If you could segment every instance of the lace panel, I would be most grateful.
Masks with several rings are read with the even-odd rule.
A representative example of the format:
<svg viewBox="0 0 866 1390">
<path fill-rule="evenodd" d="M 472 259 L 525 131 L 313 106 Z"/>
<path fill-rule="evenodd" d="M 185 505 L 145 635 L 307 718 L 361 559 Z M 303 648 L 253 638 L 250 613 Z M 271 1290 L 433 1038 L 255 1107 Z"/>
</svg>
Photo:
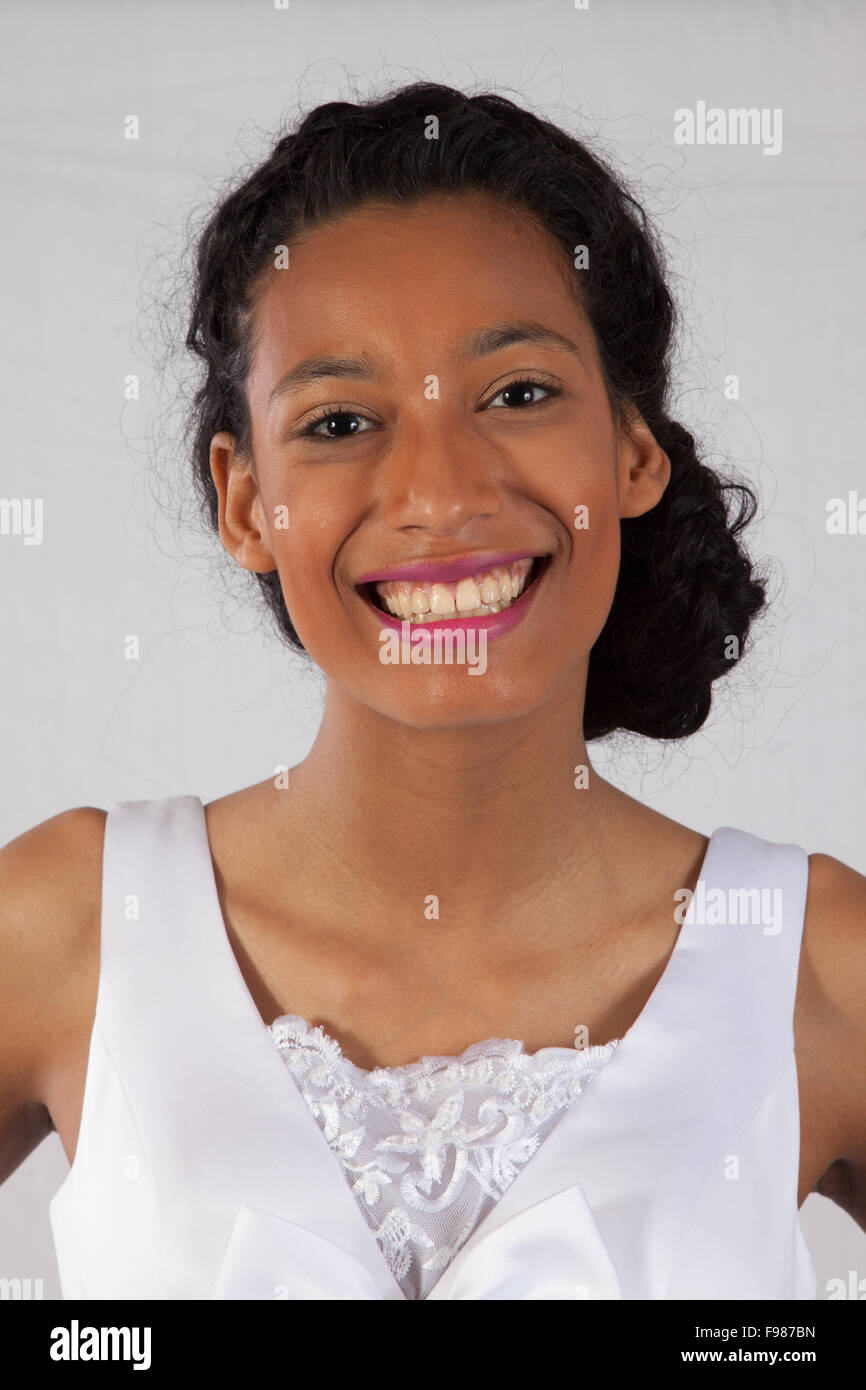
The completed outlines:
<svg viewBox="0 0 866 1390">
<path fill-rule="evenodd" d="M 335 1039 L 297 1015 L 283 1015 L 272 1024 L 269 1031 L 345 1175 L 389 1267 L 408 1300 L 425 1298 L 451 1260 L 539 1147 L 572 1102 L 610 1058 L 621 1040 L 581 1049 L 550 1046 L 528 1055 L 519 1040 L 490 1039 L 471 1045 L 458 1057 L 426 1056 L 405 1066 L 365 1070 L 348 1060 Z"/>
</svg>

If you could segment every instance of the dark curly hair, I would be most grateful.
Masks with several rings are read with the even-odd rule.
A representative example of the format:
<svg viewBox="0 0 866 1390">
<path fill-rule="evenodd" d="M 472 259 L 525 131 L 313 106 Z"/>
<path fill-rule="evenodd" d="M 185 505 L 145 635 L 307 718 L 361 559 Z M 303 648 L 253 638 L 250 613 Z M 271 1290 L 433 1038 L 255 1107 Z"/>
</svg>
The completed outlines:
<svg viewBox="0 0 866 1390">
<path fill-rule="evenodd" d="M 594 330 L 608 398 L 621 420 L 632 402 L 671 461 L 671 478 L 658 504 L 644 515 L 621 519 L 621 563 L 612 608 L 590 655 L 584 714 L 584 738 L 595 739 L 621 729 L 660 739 L 679 739 L 698 731 L 710 712 L 713 683 L 740 659 L 752 620 L 766 603 L 766 589 L 737 538 L 758 509 L 755 494 L 743 483 L 726 481 L 699 459 L 693 434 L 668 416 L 672 339 L 676 316 L 661 244 L 643 209 L 609 165 L 565 131 L 498 94 L 469 95 L 445 85 L 417 81 L 367 103 L 333 101 L 320 105 L 274 143 L 270 156 L 211 212 L 197 242 L 192 304 L 186 344 L 206 368 L 188 423 L 196 488 L 206 522 L 216 531 L 219 505 L 209 465 L 211 439 L 221 429 L 231 432 L 242 455 L 251 449 L 251 423 L 245 387 L 252 353 L 252 311 L 261 274 L 272 265 L 274 248 L 311 226 L 371 199 L 403 204 L 437 191 L 487 191 L 532 213 L 564 249 L 571 267 L 576 245 L 590 247 L 587 267 L 573 277 L 576 295 Z M 283 638 L 303 652 L 275 572 L 255 575 Z M 423 138 L 430 116 L 438 117 L 438 139 Z M 728 494 L 737 502 L 729 515 Z"/>
</svg>

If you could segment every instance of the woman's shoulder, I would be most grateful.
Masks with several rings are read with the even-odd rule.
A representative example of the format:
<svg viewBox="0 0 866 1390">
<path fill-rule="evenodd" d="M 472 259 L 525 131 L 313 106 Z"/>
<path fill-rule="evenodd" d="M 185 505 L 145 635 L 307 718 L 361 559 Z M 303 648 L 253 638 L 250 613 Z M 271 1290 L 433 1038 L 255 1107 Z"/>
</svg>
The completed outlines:
<svg viewBox="0 0 866 1390">
<path fill-rule="evenodd" d="M 0 1093 L 0 1149 L 17 1163 L 27 1154 L 19 1151 L 27 1132 L 38 1130 L 41 1120 L 38 1113 L 59 1037 L 69 1041 L 92 1020 L 98 981 L 102 849 L 106 811 L 87 806 L 68 809 L 28 829 L 0 849 Z M 0 1180 L 11 1171 L 5 1158 Z M 27 1152 L 45 1135 L 40 1132 Z"/>
<path fill-rule="evenodd" d="M 100 898 L 102 852 L 106 810 L 86 806 L 65 810 L 23 832 L 0 849 L 0 915 L 6 935 L 23 944 L 28 940 L 35 949 L 42 943 L 52 951 L 62 950 L 69 925 L 87 905 L 77 890 L 81 890 L 91 905 Z"/>
<path fill-rule="evenodd" d="M 809 872 L 795 1016 L 795 1030 L 801 1086 L 819 1097 L 824 1127 L 835 1134 L 833 1160 L 815 1189 L 843 1206 L 866 1230 L 866 986 L 866 876 L 829 854 L 818 852 L 809 855 Z"/>
<path fill-rule="evenodd" d="M 820 1036 L 833 1050 L 827 1060 L 837 1072 L 843 1067 L 859 1069 L 862 1083 L 866 1083 L 866 877 L 831 855 L 818 851 L 809 855 L 809 869 L 801 954 L 799 993 L 809 997 L 816 1026 L 816 1042 Z M 861 1086 L 861 1099 L 866 1109 L 866 1087 Z"/>
</svg>

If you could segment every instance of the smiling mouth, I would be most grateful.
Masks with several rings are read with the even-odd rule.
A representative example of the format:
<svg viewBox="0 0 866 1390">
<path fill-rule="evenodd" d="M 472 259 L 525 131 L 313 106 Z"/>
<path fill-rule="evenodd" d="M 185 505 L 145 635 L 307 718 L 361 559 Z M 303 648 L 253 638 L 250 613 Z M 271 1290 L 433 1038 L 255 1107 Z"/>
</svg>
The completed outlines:
<svg viewBox="0 0 866 1390">
<path fill-rule="evenodd" d="M 374 607 L 394 618 L 416 624 L 421 624 L 449 619 L 455 621 L 492 615 L 510 607 L 537 582 L 548 566 L 551 556 L 526 557 L 512 563 L 481 570 L 476 575 L 454 582 L 443 581 L 421 582 L 403 580 L 366 583 L 358 586 L 359 591 Z"/>
</svg>

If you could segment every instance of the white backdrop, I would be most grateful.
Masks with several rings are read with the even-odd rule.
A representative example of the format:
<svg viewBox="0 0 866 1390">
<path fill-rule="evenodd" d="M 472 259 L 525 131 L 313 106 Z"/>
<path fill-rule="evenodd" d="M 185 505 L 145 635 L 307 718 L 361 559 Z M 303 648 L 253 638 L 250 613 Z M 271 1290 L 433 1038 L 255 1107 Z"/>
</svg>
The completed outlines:
<svg viewBox="0 0 866 1390">
<path fill-rule="evenodd" d="M 600 772 L 662 812 L 707 834 L 723 823 L 834 855 L 864 873 L 862 690 L 866 684 L 866 647 L 861 639 L 866 535 L 828 535 L 827 502 L 866 488 L 861 432 L 864 349 L 864 7 L 856 1 L 734 0 L 593 0 L 582 10 L 570 0 L 350 1 L 188 0 L 140 5 L 103 1 L 4 3 L 2 18 L 2 260 L 3 498 L 43 498 L 42 543 L 1 534 L 3 683 L 0 709 L 3 767 L 2 842 L 67 807 L 190 792 L 209 800 L 301 760 L 315 737 L 323 684 L 263 628 L 255 592 L 225 581 L 226 566 L 207 542 L 171 522 L 189 470 L 175 439 L 174 371 L 154 357 L 167 333 L 183 336 L 175 299 L 185 222 L 208 204 L 219 182 L 266 153 L 269 133 L 298 110 L 333 98 L 354 99 L 418 77 L 503 92 L 587 137 L 624 170 L 665 233 L 685 322 L 679 417 L 706 441 L 710 461 L 735 467 L 759 490 L 763 511 L 747 533 L 752 554 L 773 559 L 773 607 L 750 656 L 723 686 L 705 730 L 675 749 L 634 740 L 589 747 Z M 57 1136 L 51 1135 L 0 1190 L 0 1276 L 43 1278 L 47 1298 L 60 1295 L 46 1205 L 69 1169 Z M 781 110 L 782 149 L 767 155 L 759 144 L 677 145 L 674 112 L 698 105 Z M 820 1280 L 866 1275 L 866 1235 L 828 1200 L 810 1195 L 802 1219 Z M 141 659 L 124 658 L 126 635 L 140 636 Z M 124 398 L 130 374 L 140 377 L 140 399 Z M 139 118 L 139 139 L 124 138 L 129 115 Z"/>
</svg>

